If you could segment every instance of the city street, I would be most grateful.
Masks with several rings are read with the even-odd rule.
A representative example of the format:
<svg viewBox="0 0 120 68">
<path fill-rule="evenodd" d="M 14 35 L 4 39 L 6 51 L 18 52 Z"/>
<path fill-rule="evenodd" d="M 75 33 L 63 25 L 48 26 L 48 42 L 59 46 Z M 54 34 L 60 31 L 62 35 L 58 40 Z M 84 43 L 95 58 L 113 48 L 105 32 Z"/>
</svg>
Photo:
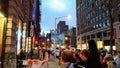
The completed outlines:
<svg viewBox="0 0 120 68">
<path fill-rule="evenodd" d="M 47 64 L 46 62 L 41 68 L 59 68 L 59 60 L 54 57 L 55 56 L 50 55 L 50 57 Z"/>
</svg>

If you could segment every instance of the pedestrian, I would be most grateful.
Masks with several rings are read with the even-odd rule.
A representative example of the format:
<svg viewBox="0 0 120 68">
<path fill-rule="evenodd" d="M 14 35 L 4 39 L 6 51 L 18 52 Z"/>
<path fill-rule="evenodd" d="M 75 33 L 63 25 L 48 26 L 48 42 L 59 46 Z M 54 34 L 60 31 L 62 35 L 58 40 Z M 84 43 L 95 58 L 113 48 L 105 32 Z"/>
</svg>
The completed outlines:
<svg viewBox="0 0 120 68">
<path fill-rule="evenodd" d="M 115 49 L 114 51 L 112 51 L 113 58 L 116 64 L 117 68 L 120 68 L 120 57 Z"/>
<path fill-rule="evenodd" d="M 93 40 L 89 40 L 88 43 L 89 50 L 90 54 L 90 58 L 91 62 L 90 63 L 92 67 L 90 68 L 101 68 L 100 59 L 99 53 L 97 47 L 96 42 Z"/>
<path fill-rule="evenodd" d="M 20 60 L 25 60 L 26 58 L 26 53 L 24 49 L 21 49 L 19 57 Z"/>
<path fill-rule="evenodd" d="M 60 64 L 61 62 L 60 68 L 74 68 L 72 61 L 74 59 L 72 57 L 73 55 L 71 51 L 66 50 L 61 53 Z"/>
<path fill-rule="evenodd" d="M 104 59 L 104 63 L 103 68 L 117 68 L 116 65 L 116 64 L 114 60 L 112 55 L 110 54 L 109 54 L 105 56 Z"/>
<path fill-rule="evenodd" d="M 85 49 L 83 51 L 82 49 L 79 55 L 82 60 L 81 63 L 83 64 L 80 64 L 86 68 L 92 68 L 91 62 L 92 60 L 91 61 L 89 50 Z"/>
</svg>

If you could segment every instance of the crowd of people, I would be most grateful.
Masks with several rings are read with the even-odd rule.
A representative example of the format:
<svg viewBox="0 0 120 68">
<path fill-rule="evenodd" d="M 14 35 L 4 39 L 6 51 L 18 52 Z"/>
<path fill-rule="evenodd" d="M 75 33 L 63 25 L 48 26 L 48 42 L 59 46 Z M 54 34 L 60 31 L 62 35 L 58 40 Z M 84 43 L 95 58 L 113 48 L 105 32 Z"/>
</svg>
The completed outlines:
<svg viewBox="0 0 120 68">
<path fill-rule="evenodd" d="M 95 41 L 94 40 L 90 40 L 89 42 L 88 40 L 88 49 L 80 50 L 76 50 L 74 51 L 67 49 L 60 51 L 59 56 L 57 56 L 59 55 L 55 56 L 58 60 L 59 58 L 60 68 L 120 68 L 120 52 L 115 50 L 111 51 L 108 51 L 101 48 L 99 51 L 97 48 L 97 46 Z M 43 55 L 43 59 L 48 61 L 48 60 L 50 56 L 48 55 L 52 55 L 54 56 L 50 50 L 44 50 L 46 51 L 42 51 Z M 23 54 L 25 54 L 23 50 L 22 50 L 20 54 L 20 56 L 21 58 L 19 59 L 25 59 L 25 55 Z"/>
<path fill-rule="evenodd" d="M 100 49 L 102 50 L 98 50 L 97 47 L 97 46 L 94 40 L 90 40 L 89 42 L 88 40 L 88 49 L 80 50 L 76 50 L 78 51 L 73 52 L 69 50 L 62 51 L 61 55 L 60 62 L 61 63 L 60 68 L 120 68 L 120 56 L 119 52 L 118 52 L 114 50 L 113 49 L 112 53 L 106 50 Z"/>
</svg>

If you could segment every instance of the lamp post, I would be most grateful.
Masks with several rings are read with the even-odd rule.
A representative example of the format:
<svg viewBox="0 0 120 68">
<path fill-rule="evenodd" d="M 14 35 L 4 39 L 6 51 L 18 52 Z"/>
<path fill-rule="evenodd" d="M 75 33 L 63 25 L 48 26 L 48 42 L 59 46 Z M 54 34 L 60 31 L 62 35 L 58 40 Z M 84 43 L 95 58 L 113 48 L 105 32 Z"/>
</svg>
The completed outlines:
<svg viewBox="0 0 120 68">
<path fill-rule="evenodd" d="M 113 29 L 113 18 L 111 14 L 112 4 L 111 6 L 111 1 L 109 0 L 108 8 L 110 21 L 110 33 L 111 31 L 110 36 L 110 42 L 111 54 L 113 50 L 113 32 L 114 34 Z"/>
<path fill-rule="evenodd" d="M 57 42 L 56 36 L 57 32 L 56 25 L 58 23 L 56 23 L 58 19 L 64 18 L 71 19 L 71 15 L 69 15 L 67 16 L 56 17 L 55 20 L 55 24 L 54 35 L 55 35 L 54 42 L 54 46 L 56 50 L 56 40 Z"/>
</svg>

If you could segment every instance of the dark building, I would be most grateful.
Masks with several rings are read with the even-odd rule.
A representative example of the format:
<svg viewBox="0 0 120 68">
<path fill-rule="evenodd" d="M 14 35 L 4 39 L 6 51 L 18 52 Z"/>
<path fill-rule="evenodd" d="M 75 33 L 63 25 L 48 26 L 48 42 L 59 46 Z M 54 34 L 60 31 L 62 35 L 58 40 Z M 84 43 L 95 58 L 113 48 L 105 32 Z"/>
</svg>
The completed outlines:
<svg viewBox="0 0 120 68">
<path fill-rule="evenodd" d="M 59 23 L 57 25 L 57 33 L 65 33 L 66 34 L 69 28 L 68 25 L 67 26 L 65 21 L 59 21 Z"/>
<path fill-rule="evenodd" d="M 112 44 L 115 48 L 115 45 L 119 45 L 116 47 L 119 49 L 118 47 L 120 47 L 120 40 L 117 39 L 120 39 L 119 33 L 120 29 L 120 0 L 84 0 L 86 1 L 80 0 L 76 0 L 76 9 L 77 15 L 76 13 L 77 17 L 77 45 L 81 45 L 79 46 L 85 45 L 86 47 L 87 41 L 92 39 L 96 41 L 96 42 L 100 41 L 104 44 L 101 46 L 106 47 L 109 49 L 110 44 L 111 34 L 113 34 L 113 40 L 112 38 L 113 42 Z M 98 46 L 98 48 L 102 48 L 100 47 Z M 112 29 L 114 30 L 111 30 Z M 119 35 L 116 35 L 117 34 Z"/>
<path fill-rule="evenodd" d="M 76 47 L 76 29 L 77 28 L 73 27 L 69 30 L 70 40 L 70 45 Z"/>
</svg>

